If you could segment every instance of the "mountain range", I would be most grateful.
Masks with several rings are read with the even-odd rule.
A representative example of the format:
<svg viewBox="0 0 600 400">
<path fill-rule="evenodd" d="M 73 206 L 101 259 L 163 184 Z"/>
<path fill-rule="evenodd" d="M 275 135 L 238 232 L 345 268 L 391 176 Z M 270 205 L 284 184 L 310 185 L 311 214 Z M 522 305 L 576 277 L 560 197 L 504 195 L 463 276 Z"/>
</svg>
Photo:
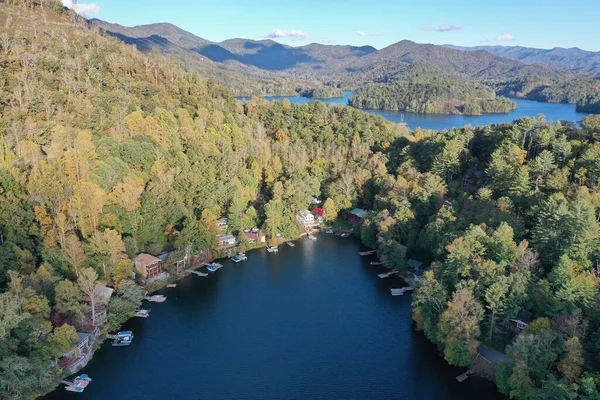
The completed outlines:
<svg viewBox="0 0 600 400">
<path fill-rule="evenodd" d="M 160 23 L 130 27 L 93 19 L 89 21 L 106 33 L 147 52 L 154 50 L 174 55 L 231 88 L 235 94 L 289 94 L 324 85 L 339 88 L 355 90 L 370 85 L 381 85 L 415 76 L 415 69 L 420 74 L 454 76 L 488 85 L 500 94 L 546 101 L 576 102 L 589 93 L 597 93 L 599 81 L 593 77 L 600 69 L 599 54 L 576 49 L 559 49 L 547 50 L 516 47 L 488 46 L 469 48 L 446 45 L 420 44 L 407 40 L 403 40 L 379 50 L 370 46 L 328 45 L 314 43 L 303 46 L 293 47 L 270 40 L 230 39 L 218 43 L 206 40 L 169 23 Z"/>
<path fill-rule="evenodd" d="M 550 49 L 542 49 L 517 46 L 487 46 L 465 47 L 450 45 L 444 45 L 444 47 L 464 51 L 476 51 L 483 50 L 502 57 L 507 58 L 529 64 L 540 64 L 549 66 L 556 69 L 561 69 L 577 71 L 596 75 L 600 75 L 600 52 L 587 51 L 576 47 L 570 48 L 563 48 L 557 47 Z"/>
</svg>

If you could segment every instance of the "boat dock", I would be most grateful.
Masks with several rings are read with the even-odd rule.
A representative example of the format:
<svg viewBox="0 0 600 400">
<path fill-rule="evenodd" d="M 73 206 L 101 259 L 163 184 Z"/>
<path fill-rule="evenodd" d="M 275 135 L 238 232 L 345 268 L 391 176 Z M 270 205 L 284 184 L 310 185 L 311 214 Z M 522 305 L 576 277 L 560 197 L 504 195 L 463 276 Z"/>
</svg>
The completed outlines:
<svg viewBox="0 0 600 400">
<path fill-rule="evenodd" d="M 466 380 L 469 376 L 469 375 L 473 373 L 473 372 L 470 368 L 469 370 L 462 374 L 456 377 L 455 379 L 460 383 Z"/>
<path fill-rule="evenodd" d="M 167 284 L 167 286 L 165 287 L 170 288 L 174 288 L 178 285 L 174 284 Z"/>
<path fill-rule="evenodd" d="M 396 271 L 388 271 L 390 272 L 382 273 L 378 274 L 378 277 L 382 279 L 386 278 L 396 273 Z"/>
<path fill-rule="evenodd" d="M 374 261 L 370 262 L 370 265 L 376 266 L 381 265 L 383 265 L 383 262 L 377 262 Z"/>
<path fill-rule="evenodd" d="M 166 300 L 166 296 L 162 295 L 155 295 L 151 296 L 145 296 L 144 299 L 145 300 L 152 302 L 162 303 L 163 302 Z"/>
<path fill-rule="evenodd" d="M 309 239 L 314 241 L 315 240 L 317 239 L 316 236 L 313 235 L 309 233 L 307 235 Z"/>
<path fill-rule="evenodd" d="M 393 297 L 394 296 L 400 296 L 405 294 L 405 292 L 414 290 L 415 289 L 411 286 L 406 286 L 408 287 L 398 288 L 391 288 L 390 291 Z"/>
<path fill-rule="evenodd" d="M 149 317 L 149 314 L 150 310 L 145 309 L 141 309 L 137 311 L 136 311 L 135 315 L 136 317 L 147 318 Z"/>
<path fill-rule="evenodd" d="M 369 251 L 364 251 L 359 253 L 359 255 L 364 256 L 366 256 L 371 255 L 376 253 L 376 250 L 371 250 Z"/>
<path fill-rule="evenodd" d="M 203 273 L 192 269 L 187 269 L 186 271 L 191 274 L 194 274 L 200 277 L 205 277 L 209 275 L 207 273 Z"/>
</svg>

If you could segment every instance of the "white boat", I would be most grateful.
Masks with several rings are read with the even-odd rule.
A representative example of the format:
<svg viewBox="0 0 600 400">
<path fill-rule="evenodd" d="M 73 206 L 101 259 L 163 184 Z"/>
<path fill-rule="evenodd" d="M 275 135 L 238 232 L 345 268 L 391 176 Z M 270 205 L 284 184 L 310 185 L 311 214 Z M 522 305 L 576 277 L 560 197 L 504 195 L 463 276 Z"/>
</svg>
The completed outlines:
<svg viewBox="0 0 600 400">
<path fill-rule="evenodd" d="M 313 240 L 317 240 L 316 236 L 312 235 L 313 234 L 308 234 L 308 237 L 309 239 L 315 241 Z"/>
<path fill-rule="evenodd" d="M 278 251 L 278 247 L 276 246 L 270 246 L 272 247 L 267 247 L 267 251 L 271 253 L 277 253 Z"/>
<path fill-rule="evenodd" d="M 287 241 L 289 242 L 286 242 L 287 245 L 291 247 L 293 247 L 296 245 L 294 243 Z"/>
<path fill-rule="evenodd" d="M 342 233 L 340 236 L 344 238 L 346 238 L 350 236 L 350 233 Z"/>
<path fill-rule="evenodd" d="M 329 229 L 325 231 L 327 232 L 325 233 L 329 234 L 333 234 L 333 230 Z"/>
</svg>

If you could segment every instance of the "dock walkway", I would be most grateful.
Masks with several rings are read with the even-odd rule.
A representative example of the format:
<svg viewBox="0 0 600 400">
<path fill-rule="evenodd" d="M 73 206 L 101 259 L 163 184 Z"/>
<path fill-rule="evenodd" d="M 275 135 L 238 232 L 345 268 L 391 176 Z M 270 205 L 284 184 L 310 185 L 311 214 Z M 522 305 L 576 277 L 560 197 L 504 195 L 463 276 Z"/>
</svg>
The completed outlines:
<svg viewBox="0 0 600 400">
<path fill-rule="evenodd" d="M 203 273 L 192 269 L 187 269 L 186 271 L 191 274 L 194 274 L 200 277 L 207 277 L 208 275 L 207 273 Z"/>
<path fill-rule="evenodd" d="M 371 255 L 376 253 L 376 250 L 371 250 L 369 251 L 365 251 L 358 253 L 362 256 L 366 256 Z"/>
</svg>

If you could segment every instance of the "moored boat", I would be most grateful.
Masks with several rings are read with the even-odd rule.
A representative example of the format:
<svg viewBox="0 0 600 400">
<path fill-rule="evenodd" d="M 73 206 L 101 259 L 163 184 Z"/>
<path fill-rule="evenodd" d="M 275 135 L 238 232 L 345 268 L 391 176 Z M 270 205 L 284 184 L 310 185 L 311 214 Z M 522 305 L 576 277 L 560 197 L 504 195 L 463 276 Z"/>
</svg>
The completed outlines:
<svg viewBox="0 0 600 400">
<path fill-rule="evenodd" d="M 267 251 L 271 253 L 277 253 L 278 251 L 278 247 L 276 246 L 272 246 L 267 248 Z"/>
<path fill-rule="evenodd" d="M 112 344 L 112 346 L 127 346 L 131 344 L 133 340 L 134 336 L 133 332 L 131 331 L 122 331 L 118 332 Z"/>
<path fill-rule="evenodd" d="M 209 264 L 206 267 L 208 271 L 213 272 L 217 271 L 218 269 L 222 268 L 222 265 L 218 263 L 214 262 Z"/>
<path fill-rule="evenodd" d="M 289 241 L 285 243 L 287 244 L 287 245 L 291 247 L 294 247 L 295 245 L 295 244 Z"/>
</svg>

